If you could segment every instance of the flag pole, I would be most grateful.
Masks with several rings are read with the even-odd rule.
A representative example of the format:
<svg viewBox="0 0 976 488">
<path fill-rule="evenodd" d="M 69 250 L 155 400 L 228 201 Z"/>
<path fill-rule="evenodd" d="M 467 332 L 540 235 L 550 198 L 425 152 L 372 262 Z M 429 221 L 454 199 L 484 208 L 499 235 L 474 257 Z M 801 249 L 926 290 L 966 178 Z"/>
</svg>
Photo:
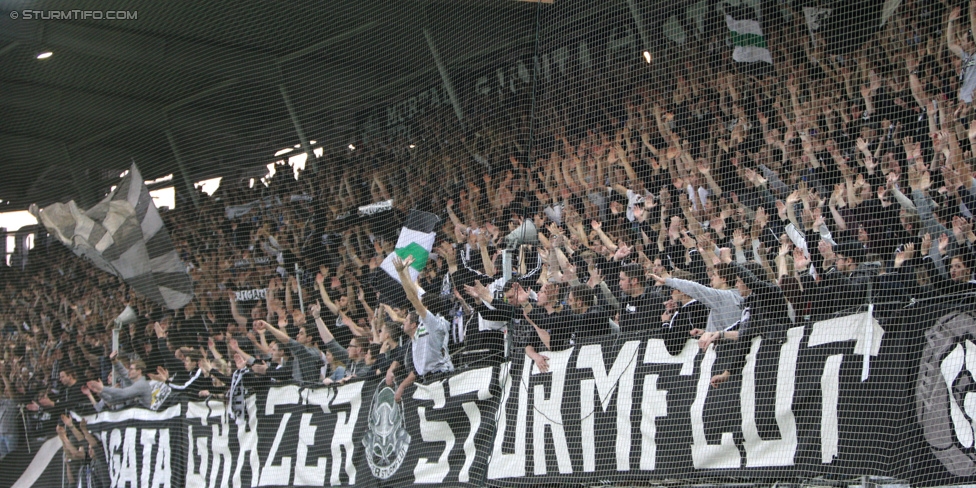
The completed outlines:
<svg viewBox="0 0 976 488">
<path fill-rule="evenodd" d="M 507 249 L 503 250 L 502 258 L 503 268 L 503 275 L 506 285 L 513 277 L 512 248 Z M 505 327 L 504 340 L 504 357 L 506 358 L 510 357 L 510 354 L 514 347 L 512 339 L 511 322 Z"/>
<path fill-rule="evenodd" d="M 32 454 L 32 450 L 30 444 L 30 434 L 28 426 L 24 412 L 24 406 L 20 404 L 19 409 L 23 424 L 24 424 L 25 440 L 29 454 Z"/>
<path fill-rule="evenodd" d="M 296 276 L 296 282 L 298 285 L 298 294 L 300 305 L 300 309 L 304 315 L 305 311 L 303 297 L 303 291 L 301 281 L 301 271 L 297 263 L 294 264 Z"/>
</svg>

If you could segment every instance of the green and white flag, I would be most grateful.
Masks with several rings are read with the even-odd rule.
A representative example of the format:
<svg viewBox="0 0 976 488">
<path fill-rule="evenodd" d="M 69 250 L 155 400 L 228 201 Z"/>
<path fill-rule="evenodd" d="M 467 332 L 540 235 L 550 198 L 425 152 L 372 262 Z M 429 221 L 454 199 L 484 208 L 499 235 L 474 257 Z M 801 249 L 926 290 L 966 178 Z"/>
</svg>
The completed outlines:
<svg viewBox="0 0 976 488">
<path fill-rule="evenodd" d="M 392 257 L 396 255 L 402 259 L 412 256 L 414 260 L 409 269 L 411 279 L 415 281 L 426 265 L 435 241 L 436 234 L 435 229 L 439 219 L 436 215 L 416 210 L 412 210 L 401 230 L 395 247 L 395 251 L 386 257 L 380 267 L 399 284 L 400 280 L 394 267 Z"/>
<path fill-rule="evenodd" d="M 745 63 L 751 63 L 760 61 L 772 64 L 772 58 L 759 22 L 755 20 L 748 19 L 736 20 L 730 15 L 726 14 L 725 19 L 731 35 L 731 40 L 734 47 L 733 58 L 736 62 Z"/>
<path fill-rule="evenodd" d="M 409 255 L 415 259 L 411 265 L 411 275 L 414 276 L 425 268 L 435 238 L 433 233 L 427 234 L 406 228 L 402 228 L 393 254 L 399 256 L 401 260 L 405 260 Z M 390 273 L 395 275 L 396 272 L 392 265 L 392 253 L 383 263 L 382 267 Z M 389 269 L 387 269 L 387 263 L 389 263 Z"/>
</svg>

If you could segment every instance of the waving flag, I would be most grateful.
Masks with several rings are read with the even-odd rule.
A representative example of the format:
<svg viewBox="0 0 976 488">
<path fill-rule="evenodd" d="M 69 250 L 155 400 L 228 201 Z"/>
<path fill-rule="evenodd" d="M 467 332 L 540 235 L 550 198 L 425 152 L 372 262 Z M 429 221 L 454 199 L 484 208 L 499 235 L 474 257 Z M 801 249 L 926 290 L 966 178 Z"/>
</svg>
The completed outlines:
<svg viewBox="0 0 976 488">
<path fill-rule="evenodd" d="M 435 241 L 435 230 L 440 221 L 439 217 L 431 213 L 417 210 L 411 210 L 401 230 L 395 247 L 395 251 L 386 257 L 379 267 L 385 272 L 376 274 L 374 280 L 374 286 L 381 294 L 381 301 L 392 304 L 402 304 L 405 299 L 401 288 L 400 279 L 393 265 L 394 254 L 402 259 L 412 256 L 414 260 L 409 269 L 411 279 L 415 281 L 426 265 Z"/>
<path fill-rule="evenodd" d="M 76 254 L 90 259 L 97 267 L 119 277 L 136 291 L 159 305 L 172 309 L 179 309 L 193 299 L 193 286 L 185 264 L 181 260 L 175 249 L 141 175 L 134 163 L 116 188 L 98 204 L 87 210 L 80 209 L 74 201 L 52 204 L 39 211 L 32 205 L 31 212 L 49 231 Z"/>
<path fill-rule="evenodd" d="M 732 43 L 734 45 L 733 58 L 736 62 L 745 63 L 751 63 L 760 61 L 772 64 L 772 58 L 767 46 L 759 21 L 752 18 L 743 18 L 737 19 L 727 13 L 725 17 L 726 23 L 730 32 Z M 736 9 L 736 13 L 747 12 L 753 10 L 748 8 Z"/>
</svg>

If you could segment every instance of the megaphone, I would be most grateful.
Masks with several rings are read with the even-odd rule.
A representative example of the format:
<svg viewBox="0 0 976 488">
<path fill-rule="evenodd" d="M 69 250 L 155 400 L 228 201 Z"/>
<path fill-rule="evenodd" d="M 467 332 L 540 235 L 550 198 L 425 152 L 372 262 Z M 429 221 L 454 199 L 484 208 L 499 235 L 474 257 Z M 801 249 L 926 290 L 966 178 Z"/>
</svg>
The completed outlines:
<svg viewBox="0 0 976 488">
<path fill-rule="evenodd" d="M 131 306 L 127 305 L 125 308 L 114 321 L 116 328 L 120 328 L 131 323 L 136 321 L 138 317 L 137 316 L 135 310 Z"/>
<path fill-rule="evenodd" d="M 513 249 L 523 244 L 535 245 L 539 243 L 537 229 L 531 218 L 525 218 L 520 226 L 505 237 L 505 241 L 509 249 Z"/>
<path fill-rule="evenodd" d="M 122 327 L 131 323 L 135 322 L 138 318 L 135 311 L 131 306 L 127 305 L 125 308 L 114 321 L 115 326 L 112 332 L 112 339 L 113 351 L 119 351 L 119 332 Z"/>
</svg>

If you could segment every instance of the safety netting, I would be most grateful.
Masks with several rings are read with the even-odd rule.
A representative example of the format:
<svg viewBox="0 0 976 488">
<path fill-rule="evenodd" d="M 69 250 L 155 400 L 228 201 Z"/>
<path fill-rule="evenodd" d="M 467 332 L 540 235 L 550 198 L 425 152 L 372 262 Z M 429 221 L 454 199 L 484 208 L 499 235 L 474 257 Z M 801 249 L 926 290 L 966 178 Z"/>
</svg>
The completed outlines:
<svg viewBox="0 0 976 488">
<path fill-rule="evenodd" d="M 131 3 L 122 10 L 54 2 L 4 4 L 0 52 L 0 161 L 6 161 L 0 196 L 11 210 L 29 210 L 37 223 L 4 234 L 0 339 L 0 486 L 146 487 L 672 485 L 937 486 L 976 483 L 976 261 L 973 92 L 976 87 L 976 2 L 921 0 L 851 1 L 402 1 L 236 4 Z"/>
</svg>

